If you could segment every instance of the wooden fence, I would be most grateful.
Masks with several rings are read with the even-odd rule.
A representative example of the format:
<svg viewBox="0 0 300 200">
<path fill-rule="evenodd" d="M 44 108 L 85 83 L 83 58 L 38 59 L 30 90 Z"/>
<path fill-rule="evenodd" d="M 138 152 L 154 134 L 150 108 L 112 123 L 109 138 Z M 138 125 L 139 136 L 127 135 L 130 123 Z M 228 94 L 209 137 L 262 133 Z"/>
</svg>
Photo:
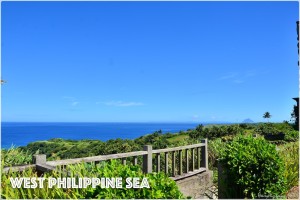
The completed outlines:
<svg viewBox="0 0 300 200">
<path fill-rule="evenodd" d="M 165 159 L 164 164 L 164 171 L 167 175 L 169 171 L 169 154 L 171 154 L 171 179 L 177 180 L 197 174 L 208 170 L 208 158 L 207 143 L 207 139 L 204 139 L 198 144 L 162 149 L 152 150 L 152 145 L 145 145 L 143 151 L 139 151 L 124 153 L 97 156 L 80 158 L 79 158 L 51 161 L 46 161 L 46 155 L 42 154 L 33 156 L 33 164 L 29 165 L 16 166 L 8 167 L 4 167 L 3 171 L 6 173 L 9 171 L 22 171 L 29 168 L 34 168 L 41 173 L 53 170 L 55 170 L 57 166 L 65 166 L 85 162 L 97 162 L 109 160 L 114 159 L 121 159 L 123 164 L 126 165 L 126 158 L 133 157 L 133 165 L 138 165 L 138 156 L 143 156 L 142 167 L 144 173 L 152 173 L 154 166 L 157 172 L 161 172 L 161 154 L 164 154 Z M 183 173 L 183 151 L 185 154 L 185 170 Z M 176 163 L 176 153 L 178 157 L 178 163 Z M 192 154 L 190 159 L 189 154 Z M 153 163 L 153 159 L 155 162 Z"/>
</svg>

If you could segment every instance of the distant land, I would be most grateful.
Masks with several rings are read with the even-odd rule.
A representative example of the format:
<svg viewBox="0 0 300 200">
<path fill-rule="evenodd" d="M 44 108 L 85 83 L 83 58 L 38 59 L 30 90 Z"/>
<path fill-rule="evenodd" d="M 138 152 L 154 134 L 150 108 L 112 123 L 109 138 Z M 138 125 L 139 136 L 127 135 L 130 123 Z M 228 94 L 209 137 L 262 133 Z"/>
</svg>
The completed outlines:
<svg viewBox="0 0 300 200">
<path fill-rule="evenodd" d="M 254 123 L 254 121 L 249 118 L 248 118 L 242 121 L 244 122 L 241 123 Z"/>
</svg>

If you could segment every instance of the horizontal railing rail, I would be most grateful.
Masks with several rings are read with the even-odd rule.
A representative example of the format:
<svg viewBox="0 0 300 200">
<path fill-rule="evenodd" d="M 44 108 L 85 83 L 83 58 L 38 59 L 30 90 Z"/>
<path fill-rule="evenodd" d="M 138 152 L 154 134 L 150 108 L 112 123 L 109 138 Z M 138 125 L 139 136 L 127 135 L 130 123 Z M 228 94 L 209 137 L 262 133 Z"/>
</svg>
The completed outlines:
<svg viewBox="0 0 300 200">
<path fill-rule="evenodd" d="M 196 144 L 184 146 L 170 148 L 164 149 L 160 149 L 154 150 L 151 152 L 156 153 L 161 153 L 175 151 L 194 148 L 205 146 L 205 144 L 201 143 L 200 144 Z"/>
<path fill-rule="evenodd" d="M 95 156 L 90 157 L 78 158 L 61 160 L 53 161 L 47 161 L 46 164 L 54 166 L 65 165 L 75 164 L 83 162 L 92 162 L 103 161 L 107 160 L 124 158 L 140 156 L 148 154 L 148 152 L 146 151 L 138 151 L 134 152 L 124 153 L 105 155 Z"/>
</svg>

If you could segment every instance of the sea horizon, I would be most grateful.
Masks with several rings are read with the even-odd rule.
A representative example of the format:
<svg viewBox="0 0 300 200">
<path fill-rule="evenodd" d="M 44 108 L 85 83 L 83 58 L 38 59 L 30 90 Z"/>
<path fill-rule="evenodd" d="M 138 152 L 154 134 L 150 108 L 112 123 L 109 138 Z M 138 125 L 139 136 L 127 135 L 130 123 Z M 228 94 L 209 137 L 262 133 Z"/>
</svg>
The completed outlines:
<svg viewBox="0 0 300 200">
<path fill-rule="evenodd" d="M 176 133 L 178 132 L 196 128 L 199 124 L 208 125 L 212 123 L 184 122 L 1 122 L 1 134 L 2 138 L 1 143 L 1 148 L 5 148 L 24 146 L 32 142 L 50 140 L 48 139 L 58 138 L 74 140 L 81 140 L 85 139 L 106 141 L 112 139 L 134 139 L 144 135 L 153 133 L 161 130 L 163 134 L 166 133 Z"/>
</svg>

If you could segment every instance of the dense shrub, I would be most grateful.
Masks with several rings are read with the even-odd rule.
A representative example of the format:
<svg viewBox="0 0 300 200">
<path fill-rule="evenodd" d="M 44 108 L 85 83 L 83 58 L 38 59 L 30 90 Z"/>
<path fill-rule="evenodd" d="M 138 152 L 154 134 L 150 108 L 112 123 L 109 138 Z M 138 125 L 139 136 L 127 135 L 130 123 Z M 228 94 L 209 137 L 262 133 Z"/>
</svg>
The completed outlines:
<svg viewBox="0 0 300 200">
<path fill-rule="evenodd" d="M 196 130 L 191 130 L 187 132 L 189 133 L 188 134 L 191 139 L 197 139 L 201 137 L 201 132 L 199 132 Z"/>
<path fill-rule="evenodd" d="M 224 168 L 223 176 L 228 177 L 225 181 L 221 181 L 219 187 L 225 187 L 227 192 L 225 196 L 229 198 L 256 198 L 277 197 L 286 191 L 286 182 L 284 178 L 284 167 L 282 159 L 280 158 L 275 146 L 260 138 L 255 138 L 248 136 L 238 136 L 231 142 L 227 144 L 225 149 L 221 156 L 220 162 Z"/>
<path fill-rule="evenodd" d="M 264 124 L 260 124 L 256 127 L 255 132 L 261 135 L 275 135 L 279 133 L 280 132 L 282 132 L 275 126 L 273 125 L 275 124 L 269 123 L 262 123 Z"/>
<path fill-rule="evenodd" d="M 93 198 L 122 199 L 126 198 L 145 199 L 145 198 L 154 199 L 176 199 L 183 198 L 183 194 L 179 191 L 175 182 L 162 173 L 144 174 L 142 172 L 137 166 L 127 165 L 125 166 L 113 160 L 111 163 L 104 163 L 96 165 L 94 164 L 80 164 L 72 166 L 68 166 L 67 169 L 69 173 L 68 177 L 73 177 L 80 178 L 87 177 L 100 178 L 104 177 L 108 178 L 117 177 L 122 177 L 123 188 L 102 188 L 99 186 L 93 188 L 89 186 L 86 188 L 77 188 L 69 189 L 59 188 L 55 186 L 51 188 L 47 188 L 47 179 L 44 182 L 44 188 L 12 188 L 9 177 L 37 177 L 37 174 L 31 170 L 28 170 L 22 173 L 16 173 L 2 174 L 1 195 L 2 198 L 27 199 L 32 199 L 36 198 L 45 199 L 82 199 Z M 128 177 L 138 177 L 142 181 L 143 178 L 147 178 L 150 188 L 133 188 L 127 189 L 125 186 L 125 179 Z M 44 178 L 49 178 L 67 177 L 66 174 L 60 171 L 55 171 L 44 174 Z"/>
<path fill-rule="evenodd" d="M 285 132 L 285 136 L 284 140 L 289 141 L 298 141 L 299 137 L 299 131 L 294 130 L 290 130 Z"/>
<path fill-rule="evenodd" d="M 242 132 L 242 129 L 237 125 L 224 125 L 218 126 L 212 125 L 214 126 L 205 127 L 201 124 L 197 126 L 195 130 L 192 130 L 188 131 L 188 135 L 193 139 L 205 138 L 212 139 L 221 137 L 226 136 L 232 136 Z"/>
<path fill-rule="evenodd" d="M 264 123 L 258 124 L 255 130 L 256 133 L 263 135 L 276 135 L 280 133 L 282 133 L 286 134 L 291 131 L 294 131 L 293 126 L 290 124 L 286 122 L 282 123 Z"/>
</svg>

